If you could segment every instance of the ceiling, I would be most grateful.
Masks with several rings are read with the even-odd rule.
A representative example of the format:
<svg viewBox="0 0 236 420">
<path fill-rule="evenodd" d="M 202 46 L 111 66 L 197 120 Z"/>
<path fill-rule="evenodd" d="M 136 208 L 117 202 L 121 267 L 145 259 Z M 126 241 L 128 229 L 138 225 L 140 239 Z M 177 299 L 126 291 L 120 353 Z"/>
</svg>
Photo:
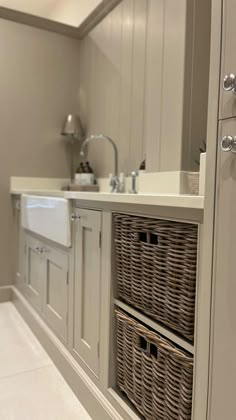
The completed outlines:
<svg viewBox="0 0 236 420">
<path fill-rule="evenodd" d="M 0 0 L 0 19 L 4 19 L 23 24 L 73 37 L 78 39 L 82 39 L 109 13 L 123 0 Z"/>
<path fill-rule="evenodd" d="M 60 0 L 37 0 L 39 1 L 31 0 L 0 0 L 0 6 L 11 9 L 39 16 L 46 18 L 48 17 L 54 8 L 55 7 L 62 1 Z"/>
<path fill-rule="evenodd" d="M 0 0 L 0 6 L 14 11 L 21 12 L 43 18 L 49 19 L 53 21 L 59 22 L 76 27 L 78 27 L 93 11 L 97 6 L 103 2 L 102 0 L 35 0 Z"/>
</svg>

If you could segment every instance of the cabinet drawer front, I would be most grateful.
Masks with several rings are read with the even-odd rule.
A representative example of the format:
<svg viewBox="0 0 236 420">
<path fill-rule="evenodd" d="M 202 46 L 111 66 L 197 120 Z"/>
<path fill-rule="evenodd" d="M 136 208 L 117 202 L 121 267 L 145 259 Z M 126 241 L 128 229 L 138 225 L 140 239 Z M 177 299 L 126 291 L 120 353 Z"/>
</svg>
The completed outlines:
<svg viewBox="0 0 236 420">
<path fill-rule="evenodd" d="M 45 262 L 46 260 L 45 269 L 45 295 L 44 310 L 46 319 L 58 336 L 63 339 L 63 341 L 67 342 L 67 336 L 68 328 L 67 324 L 68 304 L 68 254 L 47 246 L 45 254 Z"/>
<path fill-rule="evenodd" d="M 81 218 L 76 227 L 75 264 L 75 295 L 74 318 L 74 350 L 90 369 L 91 369 L 97 377 L 99 373 L 99 356 L 98 352 L 99 348 L 100 318 L 100 279 L 101 255 L 100 242 L 101 220 L 101 213 L 97 211 L 79 210 L 79 214 Z"/>
<path fill-rule="evenodd" d="M 224 119 L 234 117 L 236 116 L 236 95 L 231 91 L 225 91 L 223 88 L 223 81 L 226 75 L 232 74 L 236 74 L 236 36 L 235 17 L 236 7 L 235 0 L 224 0 L 223 5 L 223 31 L 222 60 L 221 75 L 220 98 L 220 113 L 219 118 Z"/>
</svg>

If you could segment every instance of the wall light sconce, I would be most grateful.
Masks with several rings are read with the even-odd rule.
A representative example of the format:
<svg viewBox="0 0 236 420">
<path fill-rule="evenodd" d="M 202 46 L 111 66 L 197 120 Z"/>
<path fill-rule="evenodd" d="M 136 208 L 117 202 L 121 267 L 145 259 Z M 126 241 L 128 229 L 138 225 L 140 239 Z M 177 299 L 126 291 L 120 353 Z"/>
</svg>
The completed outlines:
<svg viewBox="0 0 236 420">
<path fill-rule="evenodd" d="M 73 181 L 76 168 L 75 167 L 75 152 L 74 148 L 77 142 L 83 141 L 84 137 L 84 133 L 82 125 L 79 116 L 78 116 L 74 114 L 68 114 L 65 119 L 61 133 L 61 135 L 66 137 L 69 142 L 70 140 L 71 148 L 71 181 Z"/>
</svg>

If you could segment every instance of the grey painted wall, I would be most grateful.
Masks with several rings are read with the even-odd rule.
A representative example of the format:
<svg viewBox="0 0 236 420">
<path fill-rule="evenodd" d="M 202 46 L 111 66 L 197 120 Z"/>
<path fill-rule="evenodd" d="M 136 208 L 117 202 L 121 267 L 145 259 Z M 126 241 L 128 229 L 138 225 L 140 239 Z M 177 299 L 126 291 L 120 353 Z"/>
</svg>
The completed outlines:
<svg viewBox="0 0 236 420">
<path fill-rule="evenodd" d="M 11 213 L 11 203 L 9 195 L 9 176 L 20 176 L 63 177 L 69 176 L 69 169 L 68 158 L 64 142 L 60 135 L 61 125 L 66 113 L 76 111 L 79 75 L 79 41 L 45 31 L 4 20 L 0 20 L 0 144 L 0 285 L 12 283 L 14 242 Z"/>
</svg>

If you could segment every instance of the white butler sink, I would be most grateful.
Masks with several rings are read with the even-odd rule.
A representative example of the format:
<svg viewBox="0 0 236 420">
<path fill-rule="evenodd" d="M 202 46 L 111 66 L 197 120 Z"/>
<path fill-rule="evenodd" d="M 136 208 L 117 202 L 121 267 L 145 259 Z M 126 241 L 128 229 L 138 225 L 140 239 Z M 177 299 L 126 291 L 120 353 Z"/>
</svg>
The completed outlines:
<svg viewBox="0 0 236 420">
<path fill-rule="evenodd" d="M 21 214 L 21 223 L 22 227 L 35 233 L 51 240 L 64 246 L 69 247 L 71 246 L 70 210 L 70 205 L 69 200 L 63 198 L 31 195 L 22 195 L 21 205 L 22 209 Z"/>
</svg>

